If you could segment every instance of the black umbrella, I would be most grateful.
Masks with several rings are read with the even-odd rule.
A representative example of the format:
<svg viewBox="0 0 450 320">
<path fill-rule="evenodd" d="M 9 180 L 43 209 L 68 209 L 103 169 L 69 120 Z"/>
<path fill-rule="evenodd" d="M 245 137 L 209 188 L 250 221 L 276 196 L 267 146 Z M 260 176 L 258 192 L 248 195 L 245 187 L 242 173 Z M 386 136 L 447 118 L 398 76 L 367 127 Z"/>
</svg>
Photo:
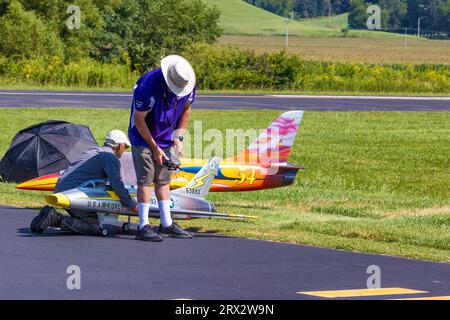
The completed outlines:
<svg viewBox="0 0 450 320">
<path fill-rule="evenodd" d="M 70 163 L 78 159 L 81 153 L 93 147 L 97 147 L 98 145 L 89 128 L 86 126 L 74 124 L 63 121 L 48 121 L 35 125 L 31 126 L 18 132 L 14 138 L 9 148 L 0 163 L 0 174 L 3 180 L 9 182 L 23 182 L 40 176 L 58 172 L 67 169 Z"/>
</svg>

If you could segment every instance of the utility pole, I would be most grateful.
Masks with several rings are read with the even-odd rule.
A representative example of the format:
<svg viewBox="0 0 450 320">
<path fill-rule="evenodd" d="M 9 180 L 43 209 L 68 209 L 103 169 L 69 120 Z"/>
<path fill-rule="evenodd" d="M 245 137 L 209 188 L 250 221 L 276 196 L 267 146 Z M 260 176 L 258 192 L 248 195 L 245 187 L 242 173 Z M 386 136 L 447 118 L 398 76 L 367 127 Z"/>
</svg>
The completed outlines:
<svg viewBox="0 0 450 320">
<path fill-rule="evenodd" d="M 290 19 L 288 18 L 285 19 L 286 25 L 286 34 L 285 45 L 285 49 L 287 49 L 289 44 L 289 25 Z"/>
<path fill-rule="evenodd" d="M 289 13 L 286 15 L 288 15 L 285 20 L 286 26 L 286 33 L 285 46 L 285 50 L 287 50 L 289 43 L 289 24 L 290 20 L 294 21 L 294 4 L 292 0 L 291 4 L 291 8 L 292 8 L 291 12 L 291 16 L 289 19 Z"/>
<path fill-rule="evenodd" d="M 405 28 L 404 46 L 405 50 L 407 47 L 407 32 L 408 28 L 406 27 Z"/>
<path fill-rule="evenodd" d="M 427 17 L 425 16 L 421 16 L 423 17 L 418 18 L 418 26 L 417 37 L 420 37 L 421 21 L 423 19 Z"/>
<path fill-rule="evenodd" d="M 331 17 L 332 9 L 331 0 L 328 0 L 328 28 L 332 27 L 331 26 Z"/>
</svg>

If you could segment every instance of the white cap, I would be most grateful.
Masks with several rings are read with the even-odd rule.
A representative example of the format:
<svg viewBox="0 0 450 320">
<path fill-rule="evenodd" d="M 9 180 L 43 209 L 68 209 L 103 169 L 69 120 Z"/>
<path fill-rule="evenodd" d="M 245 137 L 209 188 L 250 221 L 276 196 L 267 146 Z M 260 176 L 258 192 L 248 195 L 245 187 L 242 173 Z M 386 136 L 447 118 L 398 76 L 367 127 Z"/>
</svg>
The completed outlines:
<svg viewBox="0 0 450 320">
<path fill-rule="evenodd" d="M 125 133 L 120 130 L 112 130 L 107 136 L 105 141 L 105 145 L 115 146 L 120 144 L 124 144 L 128 147 L 131 147 L 131 144 Z"/>
<path fill-rule="evenodd" d="M 165 80 L 170 89 L 173 93 L 179 97 L 184 97 L 190 94 L 193 90 L 195 86 L 196 82 L 196 76 L 194 71 L 190 63 L 184 58 L 180 56 L 176 55 L 172 55 L 164 58 L 161 62 L 161 67 L 163 74 Z"/>
</svg>

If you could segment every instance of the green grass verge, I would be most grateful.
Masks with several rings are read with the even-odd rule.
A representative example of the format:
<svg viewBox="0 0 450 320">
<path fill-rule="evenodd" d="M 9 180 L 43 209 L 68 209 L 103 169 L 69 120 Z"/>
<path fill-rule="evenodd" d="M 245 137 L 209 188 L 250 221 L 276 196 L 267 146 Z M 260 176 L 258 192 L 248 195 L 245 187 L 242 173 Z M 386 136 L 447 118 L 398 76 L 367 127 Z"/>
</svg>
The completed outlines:
<svg viewBox="0 0 450 320">
<path fill-rule="evenodd" d="M 306 112 L 290 159 L 292 163 L 306 166 L 306 170 L 299 173 L 294 185 L 286 188 L 242 193 L 211 193 L 208 198 L 218 205 L 219 211 L 261 216 L 261 220 L 250 222 L 236 222 L 212 220 L 202 220 L 183 222 L 184 226 L 200 230 L 252 238 L 313 245 L 325 247 L 406 257 L 450 262 L 450 157 L 450 113 Z M 2 109 L 0 135 L 0 154 L 4 153 L 15 133 L 20 129 L 32 124 L 49 119 L 59 119 L 88 125 L 100 143 L 108 130 L 115 128 L 127 130 L 128 110 L 82 109 Z M 280 113 L 276 111 L 218 111 L 194 110 L 193 120 L 202 120 L 204 128 L 217 128 L 222 131 L 228 128 L 264 128 Z M 29 207 L 42 206 L 44 193 L 38 193 L 15 190 L 13 184 L 0 184 L 0 203 Z"/>
<path fill-rule="evenodd" d="M 341 95 L 364 96 L 385 96 L 418 97 L 422 96 L 429 97 L 446 97 L 450 96 L 450 93 L 446 92 L 438 95 L 430 93 L 399 92 L 367 92 L 361 91 L 353 92 L 317 91 L 273 90 L 232 90 L 227 89 L 223 90 L 198 90 L 198 94 L 226 94 L 271 95 Z M 132 90 L 125 90 L 122 88 L 110 88 L 104 89 L 80 87 L 43 86 L 13 85 L 1 85 L 0 89 L 5 90 L 42 90 L 65 91 L 79 91 L 96 93 L 94 92 L 111 92 L 128 94 L 132 95 Z"/>
<path fill-rule="evenodd" d="M 128 91 L 122 87 L 116 87 L 100 88 L 94 87 L 72 86 L 67 86 L 45 85 L 35 85 L 31 84 L 21 83 L 12 84 L 4 82 L 4 83 L 0 82 L 0 89 L 5 90 L 43 90 L 66 91 L 78 91 L 101 92 L 115 92 L 132 93 L 132 86 Z"/>
</svg>

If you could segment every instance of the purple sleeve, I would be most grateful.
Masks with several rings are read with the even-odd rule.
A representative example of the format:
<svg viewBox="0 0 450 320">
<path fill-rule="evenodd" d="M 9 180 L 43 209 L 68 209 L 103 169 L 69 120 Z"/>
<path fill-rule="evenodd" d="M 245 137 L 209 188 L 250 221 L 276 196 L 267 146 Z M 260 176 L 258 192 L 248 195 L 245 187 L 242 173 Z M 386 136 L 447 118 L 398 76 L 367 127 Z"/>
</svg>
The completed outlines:
<svg viewBox="0 0 450 320">
<path fill-rule="evenodd" d="M 194 104 L 196 95 L 196 87 L 194 87 L 194 88 L 191 94 L 190 94 L 188 99 L 187 102 L 188 103 L 192 106 Z"/>
<path fill-rule="evenodd" d="M 135 85 L 133 96 L 134 100 L 133 101 L 133 107 L 136 111 L 143 112 L 150 112 L 153 108 L 155 104 L 155 101 L 154 94 L 151 87 L 147 86 L 145 82 L 141 82 L 137 81 L 139 82 Z"/>
</svg>

